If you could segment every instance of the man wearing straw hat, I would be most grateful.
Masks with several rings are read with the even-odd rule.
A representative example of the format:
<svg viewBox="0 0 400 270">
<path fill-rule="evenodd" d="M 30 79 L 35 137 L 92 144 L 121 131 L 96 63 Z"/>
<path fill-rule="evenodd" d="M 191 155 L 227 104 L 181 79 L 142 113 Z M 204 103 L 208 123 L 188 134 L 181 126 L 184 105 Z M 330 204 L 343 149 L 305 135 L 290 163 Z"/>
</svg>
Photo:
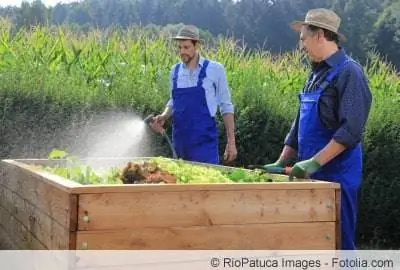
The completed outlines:
<svg viewBox="0 0 400 270">
<path fill-rule="evenodd" d="M 190 25 L 182 27 L 177 35 L 173 38 L 177 43 L 182 62 L 178 63 L 172 67 L 170 78 L 170 98 L 164 111 L 161 115 L 156 116 L 152 125 L 153 129 L 159 132 L 163 132 L 163 125 L 169 118 L 173 117 L 173 142 L 175 150 L 179 158 L 186 160 L 215 164 L 219 164 L 218 135 L 218 131 L 215 116 L 217 112 L 218 106 L 223 117 L 224 124 L 226 129 L 227 141 L 224 155 L 224 159 L 229 162 L 235 159 L 237 155 L 234 130 L 234 107 L 231 101 L 231 96 L 224 67 L 220 63 L 203 58 L 198 51 L 200 42 L 199 31 L 195 26 Z"/>
<path fill-rule="evenodd" d="M 356 218 L 357 214 L 357 196 L 362 180 L 362 147 L 361 143 L 372 100 L 371 94 L 366 77 L 361 66 L 348 56 L 338 43 L 347 40 L 345 36 L 338 32 L 341 20 L 337 14 L 330 10 L 319 8 L 310 10 L 303 22 L 296 21 L 292 25 L 293 30 L 300 33 L 300 49 L 307 53 L 312 63 L 312 69 L 305 86 L 299 96 L 300 107 L 296 118 L 288 135 L 285 140 L 285 145 L 278 160 L 274 163 L 263 166 L 267 171 L 274 172 L 283 167 L 288 165 L 288 161 L 293 155 L 297 155 L 298 161 L 292 168 L 291 175 L 300 178 L 308 177 L 321 180 L 338 182 L 341 186 L 341 233 L 342 250 L 351 250 L 356 248 L 355 243 Z"/>
</svg>

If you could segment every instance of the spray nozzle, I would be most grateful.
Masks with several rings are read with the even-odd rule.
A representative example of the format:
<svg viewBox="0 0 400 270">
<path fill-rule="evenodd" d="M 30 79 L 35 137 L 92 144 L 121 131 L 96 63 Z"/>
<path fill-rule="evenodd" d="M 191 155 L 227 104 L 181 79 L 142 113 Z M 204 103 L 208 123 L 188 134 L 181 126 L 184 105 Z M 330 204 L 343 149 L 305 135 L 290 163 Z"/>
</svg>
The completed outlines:
<svg viewBox="0 0 400 270">
<path fill-rule="evenodd" d="M 168 136 L 165 132 L 164 129 L 162 129 L 162 127 L 160 132 L 162 135 L 167 141 L 173 154 L 173 158 L 177 159 L 178 157 L 176 152 Z M 150 114 L 143 120 L 147 125 L 152 122 L 154 121 L 154 114 Z"/>
<path fill-rule="evenodd" d="M 155 114 L 151 114 L 147 116 L 144 120 L 145 123 L 148 124 L 153 121 L 154 115 Z"/>
</svg>

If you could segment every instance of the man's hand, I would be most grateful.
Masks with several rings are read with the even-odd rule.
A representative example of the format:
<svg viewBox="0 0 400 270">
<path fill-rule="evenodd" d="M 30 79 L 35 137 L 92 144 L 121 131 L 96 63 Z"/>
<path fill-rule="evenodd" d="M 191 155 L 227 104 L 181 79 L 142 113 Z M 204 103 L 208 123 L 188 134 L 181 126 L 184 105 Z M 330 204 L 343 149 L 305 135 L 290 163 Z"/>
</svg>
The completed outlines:
<svg viewBox="0 0 400 270">
<path fill-rule="evenodd" d="M 278 174 L 283 172 L 284 168 L 285 167 L 280 164 L 276 162 L 275 163 L 269 164 L 264 165 L 263 168 L 266 172 L 271 173 L 273 173 Z"/>
<path fill-rule="evenodd" d="M 237 150 L 235 142 L 229 142 L 228 140 L 228 144 L 227 142 L 224 155 L 224 159 L 229 162 L 233 161 L 237 156 Z"/>
<path fill-rule="evenodd" d="M 269 164 L 264 165 L 263 168 L 263 169 L 269 173 L 281 173 L 285 165 L 285 163 L 281 158 L 276 161 L 276 162 Z"/>
<path fill-rule="evenodd" d="M 310 158 L 312 159 L 305 160 L 300 162 L 298 162 L 292 167 L 291 176 L 298 178 L 308 178 L 309 176 L 310 175 L 318 170 L 321 166 L 314 158 Z"/>
<path fill-rule="evenodd" d="M 230 162 L 237 158 L 237 152 L 235 140 L 234 127 L 234 114 L 232 113 L 226 113 L 223 115 L 223 119 L 226 130 L 227 142 L 225 150 L 224 157 L 225 161 Z"/>
<path fill-rule="evenodd" d="M 165 123 L 166 119 L 167 118 L 163 115 L 156 115 L 149 124 L 152 128 L 155 131 L 159 133 L 163 133 L 165 131 L 163 127 Z"/>
<path fill-rule="evenodd" d="M 151 122 L 149 124 L 152 128 L 154 130 L 159 133 L 163 133 L 165 131 L 163 125 L 164 127 L 165 122 L 172 116 L 172 107 L 167 106 L 164 111 L 164 112 L 154 117 L 153 118 Z"/>
<path fill-rule="evenodd" d="M 269 164 L 267 164 L 263 166 L 264 170 L 270 173 L 281 173 L 283 172 L 285 167 L 288 163 L 288 161 L 287 160 L 291 158 L 296 152 L 297 151 L 288 145 L 285 145 L 278 160 L 276 162 Z"/>
</svg>

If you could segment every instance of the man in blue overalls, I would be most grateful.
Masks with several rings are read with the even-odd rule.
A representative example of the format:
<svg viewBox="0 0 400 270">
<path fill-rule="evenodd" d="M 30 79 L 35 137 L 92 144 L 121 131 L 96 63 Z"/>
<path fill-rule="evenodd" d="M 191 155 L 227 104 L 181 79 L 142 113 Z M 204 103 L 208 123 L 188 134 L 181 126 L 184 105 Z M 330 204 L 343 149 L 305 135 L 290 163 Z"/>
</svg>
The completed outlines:
<svg viewBox="0 0 400 270">
<path fill-rule="evenodd" d="M 348 56 L 338 44 L 340 40 L 347 40 L 338 30 L 341 19 L 333 12 L 326 9 L 312 9 L 307 14 L 304 22 L 294 22 L 291 27 L 300 34 L 300 47 L 310 57 L 312 64 L 312 71 L 302 92 L 299 96 L 300 107 L 296 118 L 288 135 L 285 140 L 285 145 L 278 160 L 272 164 L 264 165 L 265 169 L 271 172 L 288 165 L 288 160 L 297 153 L 298 162 L 294 164 L 291 174 L 295 177 L 300 178 L 309 177 L 315 179 L 338 182 L 341 186 L 341 228 L 342 234 L 341 241 L 343 250 L 356 250 L 355 239 L 357 208 L 357 196 L 362 180 L 362 147 L 361 143 L 365 125 L 369 114 L 372 98 L 366 77 L 361 66 Z"/>
<path fill-rule="evenodd" d="M 199 54 L 198 49 L 200 41 L 199 35 L 199 31 L 196 27 L 189 25 L 182 28 L 174 39 L 177 40 L 180 55 L 182 62 L 178 63 L 172 67 L 170 81 L 170 98 L 163 113 L 154 117 L 154 121 L 152 124 L 153 129 L 162 133 L 164 124 L 171 116 L 173 120 L 173 146 L 179 159 L 214 164 L 219 164 L 218 135 L 218 131 L 215 116 L 219 106 L 226 130 L 227 142 L 224 155 L 224 159 L 229 162 L 234 160 L 237 155 L 234 130 L 234 108 L 231 101 L 231 97 L 226 75 L 223 65 L 217 62 L 205 59 Z"/>
</svg>

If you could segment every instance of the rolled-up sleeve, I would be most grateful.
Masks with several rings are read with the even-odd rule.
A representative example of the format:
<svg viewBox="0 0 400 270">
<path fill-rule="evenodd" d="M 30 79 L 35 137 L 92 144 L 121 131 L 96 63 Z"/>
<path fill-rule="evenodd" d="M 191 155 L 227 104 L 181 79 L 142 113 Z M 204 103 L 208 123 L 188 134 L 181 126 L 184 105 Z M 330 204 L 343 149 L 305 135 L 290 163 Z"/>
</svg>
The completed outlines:
<svg viewBox="0 0 400 270">
<path fill-rule="evenodd" d="M 339 129 L 335 133 L 333 137 L 334 140 L 348 147 L 352 147 L 362 140 L 364 130 L 369 114 L 372 101 L 372 96 L 367 79 L 364 74 L 362 68 L 355 63 L 351 62 L 346 66 L 337 82 L 337 88 L 339 92 L 339 105 L 338 118 L 340 125 Z"/>
<path fill-rule="evenodd" d="M 231 99 L 231 95 L 228 83 L 227 78 L 226 72 L 224 67 L 221 63 L 218 66 L 218 71 L 219 77 L 216 89 L 217 91 L 217 98 L 220 109 L 220 112 L 222 115 L 228 113 L 234 113 L 234 106 L 232 103 Z"/>
<path fill-rule="evenodd" d="M 284 143 L 289 146 L 296 150 L 298 150 L 298 134 L 299 116 L 299 109 L 296 116 L 296 117 L 293 122 L 290 130 L 285 139 Z"/>
<path fill-rule="evenodd" d="M 172 109 L 173 107 L 172 93 L 173 85 L 173 80 L 175 65 L 171 68 L 169 79 L 169 99 L 166 105 L 168 107 Z"/>
</svg>

